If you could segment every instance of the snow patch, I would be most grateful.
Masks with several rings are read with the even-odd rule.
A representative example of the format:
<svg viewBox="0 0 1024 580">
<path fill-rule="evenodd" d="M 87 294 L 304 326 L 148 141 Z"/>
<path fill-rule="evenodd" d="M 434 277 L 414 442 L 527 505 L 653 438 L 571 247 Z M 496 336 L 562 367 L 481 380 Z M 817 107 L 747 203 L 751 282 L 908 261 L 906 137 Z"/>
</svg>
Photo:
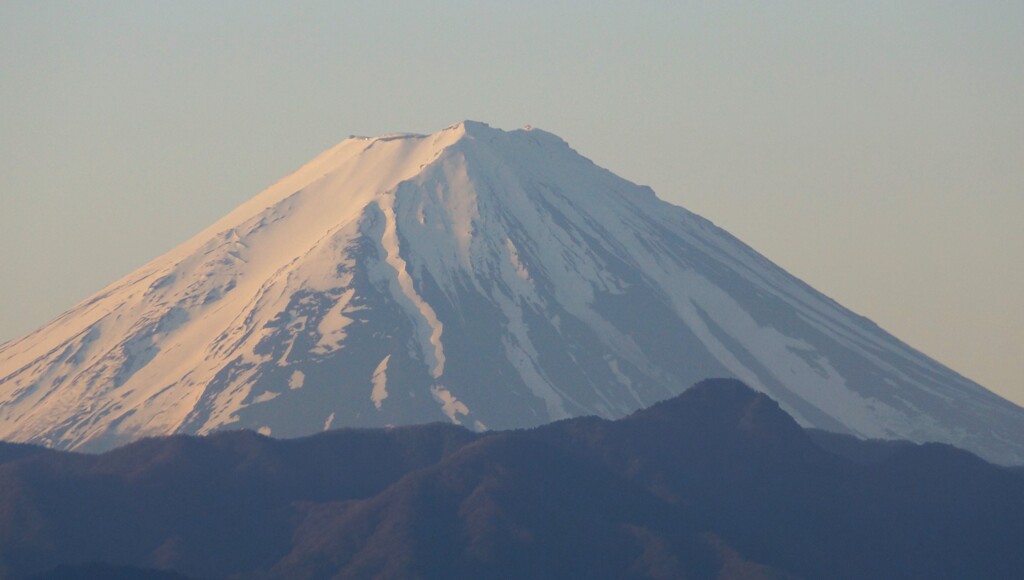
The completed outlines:
<svg viewBox="0 0 1024 580">
<path fill-rule="evenodd" d="M 265 391 L 259 395 L 253 400 L 254 404 L 264 403 L 265 402 L 270 401 L 278 397 L 282 393 L 271 391 Z"/>
<path fill-rule="evenodd" d="M 629 393 L 636 402 L 637 406 L 643 406 L 643 401 L 635 389 L 632 380 L 622 372 L 616 359 L 610 356 L 606 356 L 605 359 L 608 364 L 610 369 L 620 385 L 626 388 Z"/>
<path fill-rule="evenodd" d="M 431 386 L 431 392 L 435 400 L 441 404 L 442 410 L 452 423 L 458 425 L 462 424 L 457 415 L 468 415 L 470 411 L 466 405 L 460 401 L 449 391 L 445 387 L 438 385 Z"/>
<path fill-rule="evenodd" d="M 518 251 L 515 245 L 510 238 L 506 238 L 506 247 L 508 251 L 510 260 L 517 275 L 524 280 L 529 280 L 530 276 L 529 272 L 520 259 Z"/>
<path fill-rule="evenodd" d="M 323 316 L 317 326 L 317 332 L 320 338 L 316 345 L 309 351 L 314 354 L 327 354 L 343 348 L 344 341 L 347 336 L 346 328 L 354 321 L 345 315 L 349 304 L 354 294 L 354 289 L 348 289 L 340 296 L 338 300 Z"/>
<path fill-rule="evenodd" d="M 544 401 L 549 420 L 559 420 L 569 417 L 564 406 L 563 396 L 544 375 L 538 362 L 539 356 L 529 337 L 528 328 L 523 320 L 521 308 L 499 292 L 493 296 L 506 317 L 506 335 L 502 336 L 502 342 L 507 360 L 513 365 L 524 384 L 537 397 Z"/>
<path fill-rule="evenodd" d="M 300 370 L 294 370 L 291 375 L 288 382 L 289 389 L 294 390 L 300 389 L 304 386 L 305 378 L 304 373 Z"/>
<path fill-rule="evenodd" d="M 296 340 L 305 329 L 308 317 L 304 316 L 300 316 L 291 321 L 286 328 L 288 332 L 287 346 L 285 351 L 278 361 L 278 366 L 288 366 L 291 353 L 295 345 Z"/>
<path fill-rule="evenodd" d="M 376 368 L 372 376 L 372 383 L 371 400 L 379 411 L 382 407 L 383 401 L 389 397 L 388 393 L 386 389 L 387 377 L 386 372 L 391 355 L 389 354 L 382 359 Z"/>
<path fill-rule="evenodd" d="M 325 431 L 329 430 L 331 427 L 335 418 L 335 414 L 333 411 L 327 418 L 325 421 L 323 429 Z"/>
<path fill-rule="evenodd" d="M 380 207 L 385 217 L 385 226 L 381 241 L 386 254 L 385 261 L 394 271 L 400 293 L 415 307 L 417 314 L 417 327 L 423 341 L 423 350 L 431 375 L 436 379 L 441 377 L 444 371 L 445 357 L 441 341 L 443 327 L 432 307 L 416 292 L 413 280 L 409 273 L 407 264 L 400 254 L 397 224 L 393 205 L 394 195 L 387 196 L 391 203 L 381 203 Z"/>
</svg>

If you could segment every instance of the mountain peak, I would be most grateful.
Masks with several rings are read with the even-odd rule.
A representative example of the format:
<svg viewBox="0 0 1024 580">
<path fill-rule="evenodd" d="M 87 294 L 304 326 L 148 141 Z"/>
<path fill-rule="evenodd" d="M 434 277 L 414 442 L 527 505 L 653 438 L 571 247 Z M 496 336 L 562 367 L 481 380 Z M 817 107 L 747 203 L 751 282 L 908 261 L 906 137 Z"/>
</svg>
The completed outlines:
<svg viewBox="0 0 1024 580">
<path fill-rule="evenodd" d="M 453 132 L 461 137 L 467 137 L 472 140 L 478 140 L 489 144 L 501 139 L 505 144 L 516 144 L 521 147 L 558 146 L 568 149 L 568 145 L 562 138 L 557 135 L 531 125 L 526 125 L 520 129 L 506 130 L 494 127 L 484 122 L 469 120 L 465 120 L 445 128 L 441 133 Z"/>
<path fill-rule="evenodd" d="M 763 393 L 757 392 L 739 380 L 726 378 L 702 380 L 674 398 L 663 401 L 630 415 L 626 420 L 632 422 L 651 423 L 668 422 L 688 431 L 699 429 L 705 432 L 715 432 L 728 436 L 739 435 L 753 436 L 760 442 L 784 440 L 796 440 L 807 444 L 809 440 L 801 427 L 772 399 Z"/>
<path fill-rule="evenodd" d="M 468 134 L 480 134 L 498 132 L 504 132 L 503 130 L 491 127 L 488 123 L 466 119 L 450 126 L 445 130 L 453 130 L 462 131 Z"/>
<path fill-rule="evenodd" d="M 437 139 L 447 136 L 455 136 L 456 139 L 466 136 L 478 136 L 502 134 L 506 131 L 492 127 L 486 123 L 467 119 L 450 125 L 435 133 L 430 134 L 403 132 L 395 132 L 372 136 L 350 135 L 349 139 L 363 142 L 386 141 L 409 139 L 426 139 L 430 138 Z M 450 143 L 450 137 L 446 141 Z"/>
<path fill-rule="evenodd" d="M 97 451 L 144 436 L 246 427 L 278 437 L 297 436 L 332 427 L 397 425 L 441 420 L 478 430 L 532 426 L 581 414 L 619 418 L 710 376 L 734 377 L 775 399 L 801 424 L 868 437 L 947 441 L 1005 463 L 1024 462 L 1024 412 L 909 347 L 800 282 L 719 228 L 590 162 L 552 134 L 533 127 L 507 131 L 465 120 L 431 135 L 401 133 L 341 141 L 194 237 L 99 292 L 31 335 L 0 346 L 0 438 Z M 740 399 L 750 393 L 721 384 Z"/>
</svg>

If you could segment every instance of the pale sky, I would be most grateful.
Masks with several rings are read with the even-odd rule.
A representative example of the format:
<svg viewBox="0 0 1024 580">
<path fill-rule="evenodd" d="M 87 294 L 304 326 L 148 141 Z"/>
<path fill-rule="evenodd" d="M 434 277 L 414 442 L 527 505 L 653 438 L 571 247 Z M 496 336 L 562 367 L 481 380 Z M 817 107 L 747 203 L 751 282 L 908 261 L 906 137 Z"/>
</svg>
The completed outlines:
<svg viewBox="0 0 1024 580">
<path fill-rule="evenodd" d="M 1018 404 L 1024 404 L 1024 49 L 1024 2 L 632 2 L 335 2 L 47 2 L 6 0 L 0 4 L 0 342 L 28 333 L 104 286 L 183 241 L 319 152 L 351 134 L 373 135 L 399 131 L 432 133 L 467 117 L 509 130 L 528 124 L 556 133 L 596 163 L 714 221 L 795 275 L 934 358 Z"/>
</svg>

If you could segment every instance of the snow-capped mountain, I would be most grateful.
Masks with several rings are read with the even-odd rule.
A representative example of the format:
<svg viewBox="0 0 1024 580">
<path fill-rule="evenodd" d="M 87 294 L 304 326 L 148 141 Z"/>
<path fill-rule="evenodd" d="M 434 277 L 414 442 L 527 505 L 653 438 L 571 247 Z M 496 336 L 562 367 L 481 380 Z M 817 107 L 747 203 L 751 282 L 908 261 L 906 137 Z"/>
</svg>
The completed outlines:
<svg viewBox="0 0 1024 580">
<path fill-rule="evenodd" d="M 1001 463 L 1024 463 L 1024 411 L 927 357 L 804 284 L 713 224 L 591 163 L 553 134 L 533 129 L 505 132 L 468 120 L 432 135 L 403 134 L 347 139 L 244 204 L 192 239 L 108 287 L 32 334 L 0 346 L 0 438 L 68 449 L 102 450 L 143 436 L 248 427 L 278 436 L 299 436 L 338 426 L 377 426 L 446 420 L 476 429 L 528 426 L 586 413 L 615 418 L 678 393 L 702 378 L 731 375 L 772 396 L 802 424 L 867 437 L 949 442 Z"/>
</svg>

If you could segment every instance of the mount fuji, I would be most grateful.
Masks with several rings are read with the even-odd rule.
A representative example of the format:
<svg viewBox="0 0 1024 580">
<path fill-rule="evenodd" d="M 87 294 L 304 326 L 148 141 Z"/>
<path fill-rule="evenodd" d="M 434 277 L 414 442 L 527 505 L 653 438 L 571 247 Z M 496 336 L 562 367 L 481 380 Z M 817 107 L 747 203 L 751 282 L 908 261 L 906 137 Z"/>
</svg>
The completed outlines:
<svg viewBox="0 0 1024 580">
<path fill-rule="evenodd" d="M 714 224 L 598 167 L 554 135 L 534 128 L 506 132 L 469 120 L 432 135 L 397 134 L 346 139 L 255 197 L 195 237 L 109 286 L 33 333 L 0 346 L 0 438 L 72 450 L 101 451 L 146 436 L 245 428 L 289 438 L 341 426 L 385 426 L 446 420 L 476 430 L 525 427 L 585 414 L 616 418 L 674 395 L 706 377 L 734 377 L 769 395 L 803 425 L 873 438 L 948 442 L 999 463 L 1024 463 L 1024 410 L 922 354 L 798 280 Z"/>
</svg>

